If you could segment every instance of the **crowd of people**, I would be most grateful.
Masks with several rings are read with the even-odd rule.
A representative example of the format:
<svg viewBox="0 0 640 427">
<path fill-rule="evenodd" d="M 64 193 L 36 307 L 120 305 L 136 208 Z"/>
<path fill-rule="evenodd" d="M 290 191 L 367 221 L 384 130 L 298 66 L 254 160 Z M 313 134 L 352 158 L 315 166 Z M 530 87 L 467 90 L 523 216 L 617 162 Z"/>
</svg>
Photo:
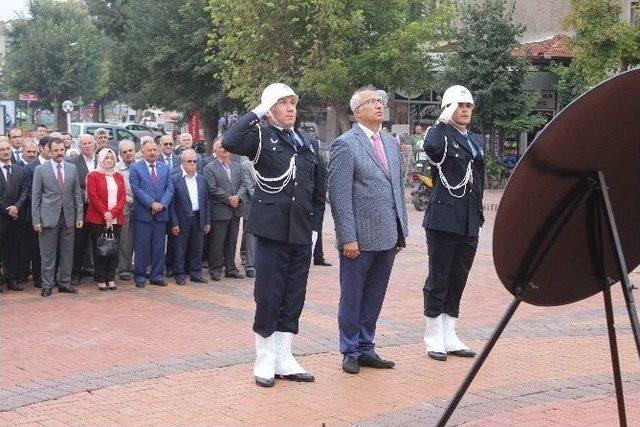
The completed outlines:
<svg viewBox="0 0 640 427">
<path fill-rule="evenodd" d="M 50 296 L 55 287 L 62 293 L 77 293 L 80 282 L 90 276 L 99 290 L 117 290 L 116 278 L 122 281 L 134 279 L 136 287 L 144 287 L 148 281 L 151 285 L 166 286 L 168 277 L 173 277 L 178 285 L 185 285 L 188 281 L 206 283 L 202 266 L 207 266 L 212 280 L 255 278 L 255 237 L 245 230 L 254 187 L 251 160 L 231 154 L 222 147 L 220 136 L 213 142 L 213 155 L 205 156 L 193 150 L 194 141 L 190 133 L 141 138 L 139 153 L 133 141 L 120 140 L 117 153 L 109 147 L 109 135 L 106 129 L 98 129 L 92 134 L 79 135 L 75 144 L 69 132 L 49 132 L 45 125 L 38 125 L 29 138 L 18 128 L 10 129 L 8 137 L 0 137 L 0 164 L 3 173 L 0 179 L 0 262 L 1 282 L 10 291 L 22 291 L 29 282 L 41 289 L 42 296 Z M 236 266 L 235 259 L 241 219 L 246 223 L 243 227 L 241 253 L 244 275 Z M 321 254 L 313 260 L 318 265 L 329 265 Z M 319 245 L 316 253 L 323 253 Z"/>
<path fill-rule="evenodd" d="M 20 291 L 31 273 L 44 298 L 50 296 L 55 285 L 62 293 L 75 293 L 83 272 L 92 264 L 94 282 L 100 290 L 116 290 L 115 278 L 135 281 L 135 287 L 167 286 L 166 278 L 172 275 L 179 286 L 187 281 L 205 283 L 202 264 L 206 261 L 211 280 L 254 278 L 255 384 L 272 388 L 277 378 L 308 383 L 316 380 L 293 357 L 292 344 L 304 305 L 310 264 L 330 265 L 323 259 L 320 240 L 327 193 L 334 223 L 339 261 L 340 298 L 337 318 L 343 371 L 357 375 L 362 367 L 390 370 L 396 364 L 377 355 L 375 341 L 376 326 L 396 256 L 406 245 L 409 227 L 404 192 L 403 154 L 397 139 L 381 129 L 387 95 L 371 86 L 355 90 L 349 102 L 356 123 L 332 143 L 327 166 L 320 155 L 319 140 L 296 127 L 298 95 L 286 84 L 276 82 L 264 88 L 259 105 L 238 119 L 213 142 L 213 155 L 206 157 L 193 150 L 193 138 L 186 132 L 175 139 L 170 135 L 142 138 L 139 154 L 131 141 L 120 141 L 117 153 L 108 147 L 108 133 L 100 129 L 92 135 L 79 135 L 76 156 L 66 157 L 71 149 L 61 133 L 47 134 L 46 128 L 37 127 L 35 139 L 24 139 L 18 129 L 12 129 L 8 139 L 0 140 L 0 238 L 5 282 L 9 290 Z M 456 84 L 443 93 L 441 116 L 422 138 L 422 128 L 416 129 L 415 152 L 433 167 L 435 183 L 423 223 L 428 244 L 429 272 L 424 285 L 425 349 L 430 358 L 445 362 L 448 356 L 472 357 L 476 354 L 457 337 L 455 330 L 463 291 L 477 250 L 479 230 L 483 223 L 482 200 L 484 185 L 484 139 L 468 130 L 475 104 L 470 91 Z M 241 219 L 243 224 L 243 275 L 235 262 Z"/>
</svg>

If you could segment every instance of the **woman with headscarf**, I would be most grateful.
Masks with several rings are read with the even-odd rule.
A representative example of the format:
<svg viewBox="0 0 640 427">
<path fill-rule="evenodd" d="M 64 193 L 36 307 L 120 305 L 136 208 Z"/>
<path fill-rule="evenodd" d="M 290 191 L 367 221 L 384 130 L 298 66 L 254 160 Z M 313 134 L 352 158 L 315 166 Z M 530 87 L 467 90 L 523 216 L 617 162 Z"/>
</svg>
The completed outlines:
<svg viewBox="0 0 640 427">
<path fill-rule="evenodd" d="M 117 161 L 117 157 L 114 151 L 105 147 L 98 152 L 97 168 L 87 175 L 86 182 L 88 205 L 85 221 L 92 241 L 94 262 L 94 278 L 100 290 L 116 290 L 115 279 L 115 273 L 118 261 L 118 257 L 106 257 L 98 255 L 97 246 L 98 240 L 106 229 L 112 229 L 115 236 L 119 238 L 122 224 L 124 223 L 123 208 L 126 202 L 126 190 L 123 175 L 115 170 L 115 166 Z"/>
</svg>

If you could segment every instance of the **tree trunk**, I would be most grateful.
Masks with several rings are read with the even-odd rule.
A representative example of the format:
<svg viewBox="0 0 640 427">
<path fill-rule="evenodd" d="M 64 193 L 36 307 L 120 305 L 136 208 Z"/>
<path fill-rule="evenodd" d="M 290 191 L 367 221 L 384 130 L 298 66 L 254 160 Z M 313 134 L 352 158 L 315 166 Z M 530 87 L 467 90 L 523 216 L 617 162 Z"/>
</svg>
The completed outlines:
<svg viewBox="0 0 640 427">
<path fill-rule="evenodd" d="M 212 152 L 213 139 L 214 140 L 217 133 L 217 124 L 220 114 L 217 110 L 211 110 L 207 111 L 201 111 L 201 121 L 203 129 L 203 138 L 205 142 L 207 149 L 207 154 Z"/>
<path fill-rule="evenodd" d="M 350 125 L 349 112 L 340 104 L 334 104 L 331 106 L 335 109 L 339 127 L 340 129 L 340 133 L 343 133 L 350 129 Z"/>
<path fill-rule="evenodd" d="M 62 109 L 59 102 L 56 100 L 54 100 L 54 105 L 53 105 L 55 121 L 55 126 L 57 130 L 61 131 L 65 131 L 68 129 L 67 120 L 67 115 Z"/>
</svg>

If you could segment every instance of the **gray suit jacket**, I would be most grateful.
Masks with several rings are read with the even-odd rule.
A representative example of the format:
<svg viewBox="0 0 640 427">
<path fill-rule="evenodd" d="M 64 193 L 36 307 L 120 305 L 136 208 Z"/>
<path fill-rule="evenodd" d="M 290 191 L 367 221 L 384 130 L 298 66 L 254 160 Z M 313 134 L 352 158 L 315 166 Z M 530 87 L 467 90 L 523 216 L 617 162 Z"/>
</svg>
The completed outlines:
<svg viewBox="0 0 640 427">
<path fill-rule="evenodd" d="M 232 208 L 228 200 L 230 196 L 237 195 L 242 195 L 245 191 L 245 185 L 242 181 L 241 176 L 241 166 L 238 162 L 230 161 L 231 180 L 230 181 L 225 169 L 217 158 L 204 167 L 203 174 L 207 183 L 208 190 L 211 201 L 211 221 L 231 219 L 233 215 L 240 217 L 242 216 L 242 201 L 237 209 Z"/>
<path fill-rule="evenodd" d="M 404 239 L 408 234 L 408 221 L 404 195 L 400 148 L 395 139 L 381 132 L 382 140 L 389 168 L 389 177 L 385 172 L 375 153 L 372 142 L 358 124 L 354 124 L 352 128 L 340 136 L 331 144 L 328 171 L 328 191 L 337 237 L 336 242 L 338 249 L 342 249 L 344 243 L 358 241 L 360 251 L 371 251 L 388 250 L 399 244 L 404 245 Z"/>
<path fill-rule="evenodd" d="M 248 219 L 254 192 L 255 186 L 253 174 L 253 162 L 245 157 L 241 164 L 241 180 L 243 184 L 243 192 L 239 194 L 242 200 L 242 218 Z"/>
<path fill-rule="evenodd" d="M 50 161 L 35 167 L 32 188 L 32 219 L 34 225 L 39 224 L 46 228 L 54 227 L 58 225 L 61 213 L 63 210 L 66 227 L 75 227 L 75 221 L 83 221 L 83 199 L 78 176 L 74 164 L 64 161 L 64 184 L 61 192 L 58 186 L 56 177 Z"/>
</svg>

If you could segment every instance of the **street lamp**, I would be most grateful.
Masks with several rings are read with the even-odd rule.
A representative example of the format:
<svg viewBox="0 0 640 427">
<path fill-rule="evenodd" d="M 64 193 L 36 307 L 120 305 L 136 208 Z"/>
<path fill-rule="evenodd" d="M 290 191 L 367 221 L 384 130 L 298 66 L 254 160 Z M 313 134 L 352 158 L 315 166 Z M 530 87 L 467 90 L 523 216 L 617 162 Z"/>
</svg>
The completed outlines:
<svg viewBox="0 0 640 427">
<path fill-rule="evenodd" d="M 69 100 L 65 100 L 62 104 L 62 109 L 67 115 L 67 132 L 70 132 L 70 113 L 74 110 L 74 106 L 73 102 Z"/>
</svg>

